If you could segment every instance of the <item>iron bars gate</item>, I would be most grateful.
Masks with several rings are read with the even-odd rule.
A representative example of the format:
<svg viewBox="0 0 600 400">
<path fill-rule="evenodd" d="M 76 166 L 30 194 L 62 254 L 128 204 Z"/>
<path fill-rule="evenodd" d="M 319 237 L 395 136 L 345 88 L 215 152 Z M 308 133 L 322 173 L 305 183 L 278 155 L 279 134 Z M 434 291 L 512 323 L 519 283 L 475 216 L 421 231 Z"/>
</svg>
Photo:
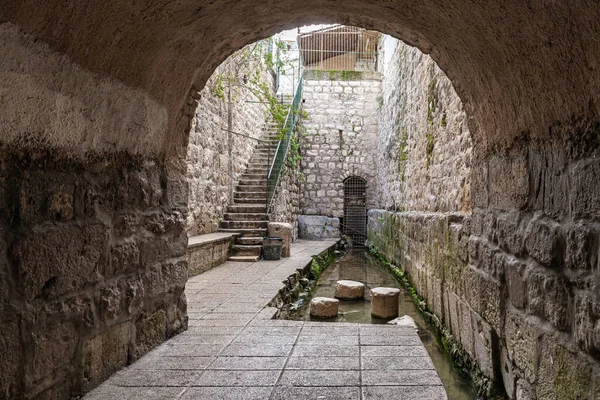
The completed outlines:
<svg viewBox="0 0 600 400">
<path fill-rule="evenodd" d="M 344 210 L 343 233 L 352 239 L 353 246 L 360 247 L 364 246 L 366 239 L 366 225 L 367 221 L 366 204 L 366 199 L 367 181 L 358 176 L 350 176 L 344 180 Z"/>
</svg>

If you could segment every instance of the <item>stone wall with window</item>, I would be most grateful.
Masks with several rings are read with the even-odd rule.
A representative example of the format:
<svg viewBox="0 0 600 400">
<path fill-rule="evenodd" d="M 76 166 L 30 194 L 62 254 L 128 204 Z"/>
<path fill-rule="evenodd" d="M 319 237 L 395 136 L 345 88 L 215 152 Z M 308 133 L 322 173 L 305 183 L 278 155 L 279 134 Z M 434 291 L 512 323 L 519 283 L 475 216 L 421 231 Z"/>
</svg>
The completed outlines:
<svg viewBox="0 0 600 400">
<path fill-rule="evenodd" d="M 303 182 L 300 193 L 300 208 L 302 214 L 319 215 L 330 217 L 343 217 L 344 179 L 351 175 L 358 175 L 367 181 L 367 208 L 376 207 L 377 182 L 376 178 L 377 140 L 379 125 L 381 79 L 379 73 L 351 71 L 322 71 L 312 70 L 304 72 L 303 92 L 304 108 L 308 115 L 305 134 L 301 137 Z"/>
</svg>

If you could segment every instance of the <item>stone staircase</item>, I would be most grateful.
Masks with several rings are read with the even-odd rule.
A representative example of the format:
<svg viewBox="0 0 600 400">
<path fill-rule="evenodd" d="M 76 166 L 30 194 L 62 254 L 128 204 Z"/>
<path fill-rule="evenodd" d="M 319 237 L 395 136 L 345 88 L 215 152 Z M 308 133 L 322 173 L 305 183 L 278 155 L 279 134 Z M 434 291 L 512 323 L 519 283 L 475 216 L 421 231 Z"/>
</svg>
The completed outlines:
<svg viewBox="0 0 600 400">
<path fill-rule="evenodd" d="M 267 235 L 268 218 L 267 209 L 267 177 L 269 166 L 269 155 L 272 159 L 277 147 L 276 130 L 274 125 L 268 125 L 265 141 L 258 142 L 249 161 L 246 171 L 241 177 L 234 193 L 233 204 L 228 206 L 219 230 L 222 232 L 239 233 L 233 248 L 233 253 L 229 260 L 247 262 L 257 261 L 261 258 L 263 238 Z"/>
</svg>

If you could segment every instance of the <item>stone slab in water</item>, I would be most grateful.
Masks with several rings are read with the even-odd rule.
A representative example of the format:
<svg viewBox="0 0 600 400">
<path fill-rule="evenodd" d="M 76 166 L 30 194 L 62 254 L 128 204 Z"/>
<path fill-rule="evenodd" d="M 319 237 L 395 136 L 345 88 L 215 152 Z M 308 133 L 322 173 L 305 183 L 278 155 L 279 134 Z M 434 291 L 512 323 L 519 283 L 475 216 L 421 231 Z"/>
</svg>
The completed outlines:
<svg viewBox="0 0 600 400">
<path fill-rule="evenodd" d="M 364 298 L 364 284 L 360 282 L 349 280 L 340 280 L 336 282 L 335 291 L 335 298 L 343 300 L 356 300 Z"/>
<path fill-rule="evenodd" d="M 339 308 L 339 300 L 330 298 L 322 297 L 316 297 L 311 300 L 310 307 L 310 315 L 312 316 L 324 318 L 334 317 L 337 316 Z"/>
</svg>

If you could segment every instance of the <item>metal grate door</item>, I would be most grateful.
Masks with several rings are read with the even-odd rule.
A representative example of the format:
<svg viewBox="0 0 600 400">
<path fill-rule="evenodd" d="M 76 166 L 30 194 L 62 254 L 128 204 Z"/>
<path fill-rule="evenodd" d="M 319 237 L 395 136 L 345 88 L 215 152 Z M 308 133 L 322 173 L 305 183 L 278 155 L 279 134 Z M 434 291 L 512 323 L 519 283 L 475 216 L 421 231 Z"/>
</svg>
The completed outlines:
<svg viewBox="0 0 600 400">
<path fill-rule="evenodd" d="M 367 219 L 366 210 L 366 181 L 360 177 L 356 176 L 350 176 L 344 180 L 344 210 L 343 233 L 351 238 L 354 246 L 364 246 L 366 239 L 366 223 Z"/>
</svg>

